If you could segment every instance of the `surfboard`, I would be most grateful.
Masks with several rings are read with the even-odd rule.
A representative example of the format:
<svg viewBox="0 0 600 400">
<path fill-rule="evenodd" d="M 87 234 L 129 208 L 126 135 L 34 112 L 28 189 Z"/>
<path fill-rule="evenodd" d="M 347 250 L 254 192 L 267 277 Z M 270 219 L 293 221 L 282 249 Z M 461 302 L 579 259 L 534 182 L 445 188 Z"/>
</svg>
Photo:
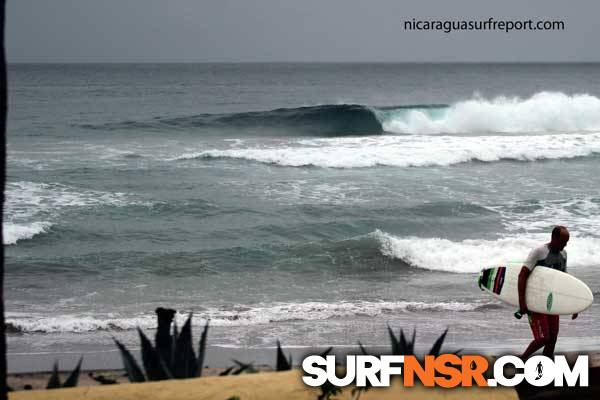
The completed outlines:
<svg viewBox="0 0 600 400">
<path fill-rule="evenodd" d="M 589 287 L 580 280 L 569 274 L 546 267 L 536 267 L 528 277 L 526 289 L 526 301 L 528 309 L 535 312 L 554 315 L 561 315 L 579 313 L 590 307 L 593 302 L 593 294 Z M 518 277 L 523 265 L 515 264 L 513 265 L 502 265 L 483 269 L 479 275 L 478 284 L 481 289 L 504 302 L 519 307 L 518 284 Z"/>
</svg>

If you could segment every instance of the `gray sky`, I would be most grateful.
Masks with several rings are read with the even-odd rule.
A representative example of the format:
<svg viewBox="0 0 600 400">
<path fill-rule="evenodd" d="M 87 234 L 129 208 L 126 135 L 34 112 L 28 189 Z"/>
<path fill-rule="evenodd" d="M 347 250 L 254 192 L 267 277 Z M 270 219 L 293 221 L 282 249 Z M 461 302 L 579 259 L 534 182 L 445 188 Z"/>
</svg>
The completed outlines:
<svg viewBox="0 0 600 400">
<path fill-rule="evenodd" d="M 430 61 L 600 61 L 600 2 L 596 0 L 413 0 L 300 0 L 68 0 L 7 0 L 7 55 L 10 62 L 200 62 L 223 61 L 400 61 L 407 62 Z M 405 19 L 468 19 L 489 17 L 515 19 L 556 19 L 565 21 L 565 31 L 485 32 L 479 31 L 447 33 L 403 30 Z"/>
</svg>

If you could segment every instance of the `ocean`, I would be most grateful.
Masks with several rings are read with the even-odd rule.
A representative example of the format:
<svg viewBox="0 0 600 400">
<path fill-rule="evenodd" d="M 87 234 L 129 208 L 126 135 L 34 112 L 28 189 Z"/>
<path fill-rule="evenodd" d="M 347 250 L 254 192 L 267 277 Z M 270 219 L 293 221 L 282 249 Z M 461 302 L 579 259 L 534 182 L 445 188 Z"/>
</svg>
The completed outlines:
<svg viewBox="0 0 600 400">
<path fill-rule="evenodd" d="M 572 231 L 568 248 L 568 271 L 587 282 L 598 299 L 600 278 L 600 64 L 33 64 L 9 66 L 8 168 L 4 225 L 9 354 L 36 354 L 114 350 L 113 336 L 136 347 L 138 325 L 149 332 L 155 326 L 154 309 L 160 306 L 177 309 L 180 323 L 192 311 L 196 327 L 210 319 L 209 343 L 217 348 L 272 348 L 278 339 L 286 346 L 317 346 L 388 345 L 387 326 L 417 331 L 417 346 L 426 347 L 448 327 L 447 348 L 522 350 L 531 338 L 527 322 L 513 318 L 514 309 L 489 297 L 476 286 L 477 273 L 483 266 L 524 259 L 531 248 L 548 241 L 553 225 L 564 224 Z M 600 343 L 600 312 L 597 301 L 575 321 L 563 317 L 557 350 L 589 348 Z"/>
</svg>

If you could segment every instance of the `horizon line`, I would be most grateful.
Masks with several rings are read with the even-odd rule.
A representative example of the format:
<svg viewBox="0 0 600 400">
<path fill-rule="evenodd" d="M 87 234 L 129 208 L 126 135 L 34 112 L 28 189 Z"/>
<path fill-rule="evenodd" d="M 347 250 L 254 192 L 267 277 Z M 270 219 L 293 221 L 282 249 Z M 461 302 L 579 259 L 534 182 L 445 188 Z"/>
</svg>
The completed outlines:
<svg viewBox="0 0 600 400">
<path fill-rule="evenodd" d="M 68 61 L 8 61 L 6 65 L 41 64 L 39 65 L 76 64 L 153 64 L 249 64 L 410 64 L 501 64 L 571 64 L 600 64 L 600 60 L 594 61 L 429 61 L 425 60 L 421 61 L 353 61 L 349 60 L 341 61 L 276 61 L 272 60 L 258 61 L 75 61 L 72 60 Z"/>
</svg>

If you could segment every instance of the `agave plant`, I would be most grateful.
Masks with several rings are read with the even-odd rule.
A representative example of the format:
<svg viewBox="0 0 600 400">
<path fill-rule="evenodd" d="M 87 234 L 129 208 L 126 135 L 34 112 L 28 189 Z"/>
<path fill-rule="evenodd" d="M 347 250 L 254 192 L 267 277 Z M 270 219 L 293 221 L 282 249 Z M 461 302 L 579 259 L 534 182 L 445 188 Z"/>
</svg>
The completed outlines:
<svg viewBox="0 0 600 400">
<path fill-rule="evenodd" d="M 326 381 L 320 388 L 322 393 L 317 396 L 317 400 L 328 400 L 332 399 L 332 396 L 335 396 L 342 393 L 343 392 L 343 388 L 334 385 L 328 381 Z"/>
<path fill-rule="evenodd" d="M 282 371 L 291 370 L 293 366 L 292 356 L 291 353 L 287 359 L 281 347 L 281 344 L 279 340 L 277 340 L 277 346 L 276 367 L 276 371 Z M 330 353 L 333 347 L 329 347 L 319 355 L 322 357 L 324 357 Z"/>
<path fill-rule="evenodd" d="M 143 372 L 135 359 L 126 347 L 116 339 L 113 339 L 120 351 L 125 370 L 130 381 L 135 382 L 153 381 L 171 379 L 180 379 L 201 377 L 205 356 L 208 327 L 208 321 L 201 335 L 198 347 L 198 356 L 194 353 L 191 324 L 192 318 L 191 312 L 180 332 L 178 332 L 177 325 L 174 321 L 175 310 L 160 308 L 156 308 L 158 323 L 154 346 L 142 330 L 138 328 L 141 345 L 141 352 L 144 369 Z M 171 325 L 173 325 L 173 334 L 171 334 Z"/>
<path fill-rule="evenodd" d="M 401 328 L 397 337 L 390 326 L 388 324 L 388 331 L 391 342 L 391 353 L 395 355 L 415 355 L 415 349 L 416 327 L 413 331 L 411 338 L 409 339 L 405 336 L 404 332 Z M 440 356 L 442 346 L 448 331 L 447 328 L 436 340 L 427 355 Z M 354 395 L 354 400 L 359 400 L 362 394 L 367 391 L 373 386 L 368 385 L 367 386 L 353 389 L 351 394 Z M 362 353 L 365 355 L 369 354 L 361 342 L 357 342 Z M 460 351 L 459 349 L 456 353 Z"/>
<path fill-rule="evenodd" d="M 281 347 L 280 341 L 278 339 L 277 342 L 277 350 L 276 367 L 276 371 L 282 371 L 291 370 L 292 368 L 292 355 L 290 354 L 288 359 L 286 359 L 286 358 Z"/>
<path fill-rule="evenodd" d="M 59 375 L 58 366 L 58 362 L 54 362 L 53 371 L 51 375 L 47 384 L 46 389 L 52 389 L 73 387 L 77 386 L 79 376 L 81 368 L 83 357 L 81 357 L 78 362 L 75 368 L 64 383 L 61 383 Z"/>
<path fill-rule="evenodd" d="M 403 331 L 401 328 L 398 336 L 395 335 L 391 327 L 388 324 L 388 330 L 391 340 L 392 354 L 397 355 L 415 355 L 414 349 L 416 333 L 416 327 L 414 330 L 410 340 L 405 336 Z M 427 354 L 428 355 L 438 356 L 441 352 L 442 346 L 448 331 L 447 328 L 436 340 Z"/>
</svg>

